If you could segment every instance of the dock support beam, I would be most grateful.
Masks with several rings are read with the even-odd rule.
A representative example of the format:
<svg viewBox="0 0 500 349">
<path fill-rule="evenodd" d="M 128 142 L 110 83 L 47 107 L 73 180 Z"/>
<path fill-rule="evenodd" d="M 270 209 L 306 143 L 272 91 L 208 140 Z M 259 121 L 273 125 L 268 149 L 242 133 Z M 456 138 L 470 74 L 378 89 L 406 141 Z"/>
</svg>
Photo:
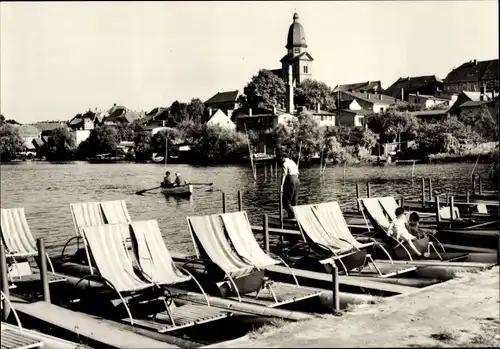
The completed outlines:
<svg viewBox="0 0 500 349">
<path fill-rule="evenodd" d="M 340 313 L 339 289 L 339 284 L 338 269 L 336 265 L 332 265 L 332 287 L 333 309 L 332 309 L 334 314 L 336 314 Z"/>
<path fill-rule="evenodd" d="M 43 238 L 38 238 L 37 240 L 38 256 L 39 260 L 40 276 L 44 301 L 50 303 L 51 303 L 49 285 L 48 278 L 47 261 L 47 257 L 45 251 L 45 247 Z"/>
<path fill-rule="evenodd" d="M 426 197 L 425 192 L 425 179 L 423 176 L 421 179 L 421 194 L 422 208 L 426 207 L 425 206 L 425 201 Z"/>
<path fill-rule="evenodd" d="M 225 192 L 222 192 L 222 205 L 223 213 L 226 213 L 226 196 Z"/>
<path fill-rule="evenodd" d="M 241 192 L 242 191 L 238 190 L 238 211 L 242 211 L 242 197 Z"/>
<path fill-rule="evenodd" d="M 8 270 L 6 256 L 4 243 L 0 242 L 0 267 L 2 283 L 2 292 L 7 299 L 9 296 Z M 7 301 L 3 301 L 2 321 L 6 321 L 10 313 L 10 307 Z"/>
<path fill-rule="evenodd" d="M 358 212 L 361 212 L 360 203 L 359 204 L 360 192 L 359 183 L 356 183 L 356 195 L 357 201 L 356 199 L 357 204 L 357 208 Z"/>
<path fill-rule="evenodd" d="M 367 182 L 367 197 L 369 198 L 371 197 L 371 193 L 370 182 Z"/>
<path fill-rule="evenodd" d="M 269 215 L 265 214 L 263 216 L 263 232 L 264 246 L 266 253 L 270 254 L 269 239 L 269 229 L 268 216 Z"/>
</svg>

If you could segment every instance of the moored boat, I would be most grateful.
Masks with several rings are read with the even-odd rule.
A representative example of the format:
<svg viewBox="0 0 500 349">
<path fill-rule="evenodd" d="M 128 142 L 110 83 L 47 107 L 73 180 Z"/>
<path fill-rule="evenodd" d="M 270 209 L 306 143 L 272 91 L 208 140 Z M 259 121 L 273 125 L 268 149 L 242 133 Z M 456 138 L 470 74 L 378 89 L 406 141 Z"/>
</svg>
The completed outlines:
<svg viewBox="0 0 500 349">
<path fill-rule="evenodd" d="M 189 184 L 173 187 L 165 187 L 161 188 L 162 195 L 163 194 L 169 196 L 191 196 L 193 191 L 193 185 Z"/>
</svg>

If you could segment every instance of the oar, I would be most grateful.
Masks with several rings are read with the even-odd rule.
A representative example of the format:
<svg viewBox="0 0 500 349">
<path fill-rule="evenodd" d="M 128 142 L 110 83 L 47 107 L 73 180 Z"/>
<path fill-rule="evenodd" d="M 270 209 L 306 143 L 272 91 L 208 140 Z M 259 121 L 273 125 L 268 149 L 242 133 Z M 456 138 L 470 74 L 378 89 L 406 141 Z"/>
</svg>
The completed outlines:
<svg viewBox="0 0 500 349">
<path fill-rule="evenodd" d="M 137 195 L 140 195 L 148 191 L 159 188 L 162 186 L 157 186 L 152 188 L 141 190 L 136 192 Z"/>
<path fill-rule="evenodd" d="M 203 185 L 211 186 L 214 184 L 212 183 L 190 183 L 188 184 L 200 186 Z"/>
</svg>

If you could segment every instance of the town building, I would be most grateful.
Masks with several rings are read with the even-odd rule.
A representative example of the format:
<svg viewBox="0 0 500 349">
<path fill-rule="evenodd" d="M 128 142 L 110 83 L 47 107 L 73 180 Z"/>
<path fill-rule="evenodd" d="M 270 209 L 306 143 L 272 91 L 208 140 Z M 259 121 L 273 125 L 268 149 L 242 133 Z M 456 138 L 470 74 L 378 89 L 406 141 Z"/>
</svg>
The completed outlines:
<svg viewBox="0 0 500 349">
<path fill-rule="evenodd" d="M 396 99 L 391 96 L 383 94 L 379 94 L 367 93 L 356 92 L 338 91 L 336 95 L 337 101 L 336 100 L 337 109 L 342 110 L 363 110 L 375 113 L 383 112 L 387 110 L 389 106 L 396 103 Z"/>
<path fill-rule="evenodd" d="M 240 94 L 238 90 L 233 91 L 219 92 L 204 102 L 205 107 L 210 117 L 219 109 L 226 115 L 231 119 L 233 113 L 238 107 L 237 101 Z"/>
<path fill-rule="evenodd" d="M 464 63 L 450 72 L 443 81 L 444 91 L 450 93 L 459 93 L 462 91 L 466 91 L 481 92 L 482 87 L 486 88 L 486 92 L 499 91 L 499 62 L 498 58 L 493 60 L 481 61 L 474 60 Z"/>
<path fill-rule="evenodd" d="M 378 94 L 382 94 L 385 92 L 381 86 L 381 81 L 379 80 L 377 81 L 370 81 L 358 83 L 347 84 L 341 85 L 337 85 L 333 90 L 333 92 L 345 91 L 346 92 L 354 92 Z"/>
<path fill-rule="evenodd" d="M 231 130 L 235 130 L 236 128 L 236 124 L 232 121 L 230 117 L 223 112 L 222 110 L 218 109 L 210 118 L 207 122 L 208 127 L 209 126 L 216 126 L 224 129 Z"/>
<path fill-rule="evenodd" d="M 449 107 L 453 104 L 457 97 L 458 96 L 454 95 L 447 97 L 444 96 L 438 97 L 439 96 L 421 94 L 418 92 L 415 94 L 409 94 L 408 99 L 409 103 L 421 105 L 423 108 L 428 109 L 440 105 L 444 107 Z"/>
<path fill-rule="evenodd" d="M 407 77 L 405 78 L 401 77 L 388 88 L 385 90 L 384 94 L 391 96 L 394 98 L 400 99 L 409 102 L 409 95 L 418 93 L 426 95 L 434 95 L 438 92 L 443 90 L 443 81 L 434 75 L 428 75 L 430 76 Z"/>
</svg>

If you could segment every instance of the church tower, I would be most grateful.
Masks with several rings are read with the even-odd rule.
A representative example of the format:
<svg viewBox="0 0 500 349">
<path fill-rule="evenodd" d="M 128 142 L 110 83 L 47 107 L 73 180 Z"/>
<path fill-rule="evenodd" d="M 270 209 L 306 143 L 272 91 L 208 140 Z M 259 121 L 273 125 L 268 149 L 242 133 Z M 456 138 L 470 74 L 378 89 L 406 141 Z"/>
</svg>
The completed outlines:
<svg viewBox="0 0 500 349">
<path fill-rule="evenodd" d="M 293 18 L 293 22 L 289 28 L 288 32 L 286 48 L 287 48 L 287 54 L 280 60 L 282 64 L 282 78 L 287 86 L 291 85 L 294 87 L 298 85 L 304 80 L 312 77 L 311 72 L 311 67 L 313 59 L 311 55 L 306 51 L 307 47 L 304 30 L 302 26 L 299 22 L 299 17 L 298 13 L 294 13 Z M 289 68 L 291 65 L 291 75 L 293 80 L 289 85 Z"/>
</svg>

